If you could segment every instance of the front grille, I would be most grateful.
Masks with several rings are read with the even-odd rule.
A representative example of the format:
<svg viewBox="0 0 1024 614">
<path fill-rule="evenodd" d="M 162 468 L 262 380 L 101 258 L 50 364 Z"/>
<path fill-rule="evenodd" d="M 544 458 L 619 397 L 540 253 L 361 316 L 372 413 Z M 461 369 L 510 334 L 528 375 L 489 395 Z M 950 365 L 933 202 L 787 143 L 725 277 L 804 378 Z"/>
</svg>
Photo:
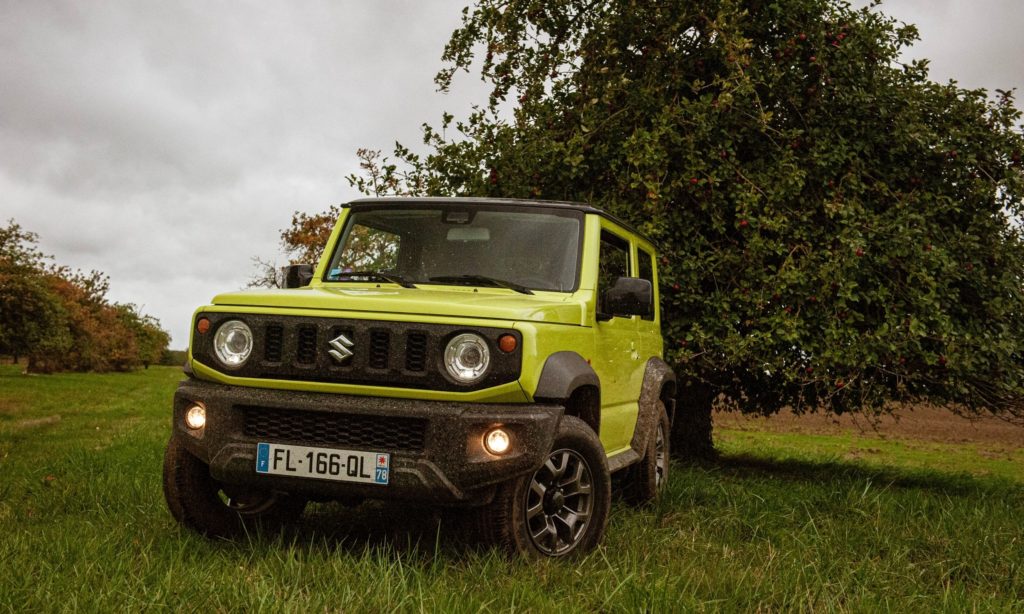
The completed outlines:
<svg viewBox="0 0 1024 614">
<path fill-rule="evenodd" d="M 244 431 L 246 435 L 253 438 L 310 444 L 337 446 L 374 451 L 422 451 L 427 420 L 419 418 L 388 416 L 376 416 L 279 409 L 253 406 L 242 406 L 245 422 Z"/>
<path fill-rule="evenodd" d="M 202 313 L 211 320 L 213 330 L 228 319 L 243 319 L 254 332 L 253 357 L 242 366 L 225 371 L 215 353 L 212 335 L 197 335 L 191 352 L 199 362 L 238 378 L 314 382 L 426 390 L 444 390 L 466 392 L 502 385 L 516 380 L 520 374 L 522 354 L 520 342 L 514 352 L 504 353 L 497 348 L 497 339 L 504 334 L 511 334 L 521 341 L 521 335 L 513 329 L 430 323 L 261 314 Z M 441 359 L 447 343 L 456 335 L 471 331 L 480 334 L 490 343 L 492 365 L 486 375 L 473 385 L 466 386 L 452 380 L 443 367 Z"/>
<path fill-rule="evenodd" d="M 279 325 L 268 325 L 266 328 L 266 335 L 264 353 L 264 358 L 269 362 L 280 362 L 282 358 L 283 344 L 283 327 Z"/>
<path fill-rule="evenodd" d="M 296 362 L 309 365 L 317 363 L 317 348 L 316 344 L 317 338 L 317 330 L 315 326 L 309 326 L 307 325 L 298 327 L 297 351 L 296 354 Z"/>
<path fill-rule="evenodd" d="M 408 334 L 406 342 L 406 368 L 408 371 L 421 372 L 425 370 L 426 357 L 427 353 L 427 335 L 422 332 L 414 332 Z"/>
</svg>

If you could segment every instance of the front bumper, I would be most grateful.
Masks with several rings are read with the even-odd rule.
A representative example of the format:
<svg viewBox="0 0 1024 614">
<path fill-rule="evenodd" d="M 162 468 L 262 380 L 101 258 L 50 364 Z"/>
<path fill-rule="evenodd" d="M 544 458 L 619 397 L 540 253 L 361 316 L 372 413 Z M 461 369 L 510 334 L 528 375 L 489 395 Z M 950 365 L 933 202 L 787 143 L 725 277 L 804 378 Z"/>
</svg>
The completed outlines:
<svg viewBox="0 0 1024 614">
<path fill-rule="evenodd" d="M 496 484 L 539 469 L 551 448 L 563 407 L 551 404 L 492 404 L 428 401 L 260 389 L 211 383 L 193 379 L 181 383 L 174 397 L 173 437 L 180 438 L 188 450 L 209 465 L 212 477 L 224 483 L 285 492 L 319 498 L 359 497 L 418 500 L 439 503 L 479 503 L 489 499 Z M 256 447 L 261 442 L 391 453 L 391 478 L 386 486 L 256 473 Z M 345 428 L 337 428 L 335 424 L 374 424 L 374 417 L 389 425 L 404 419 L 419 426 L 416 441 L 410 445 L 407 438 L 399 438 L 390 450 L 381 443 L 345 442 Z M 483 450 L 482 439 L 485 431 L 499 424 L 512 435 L 513 448 L 507 455 L 496 457 Z M 198 401 L 206 407 L 207 425 L 199 431 L 192 431 L 183 424 L 186 408 Z M 252 421 L 255 414 L 285 425 L 282 436 L 256 434 Z M 307 424 L 328 424 L 333 436 L 341 439 L 335 443 L 312 442 L 308 437 L 320 437 Z M 301 416 L 308 426 L 289 429 L 289 418 Z M 369 435 L 380 442 L 379 433 Z"/>
</svg>

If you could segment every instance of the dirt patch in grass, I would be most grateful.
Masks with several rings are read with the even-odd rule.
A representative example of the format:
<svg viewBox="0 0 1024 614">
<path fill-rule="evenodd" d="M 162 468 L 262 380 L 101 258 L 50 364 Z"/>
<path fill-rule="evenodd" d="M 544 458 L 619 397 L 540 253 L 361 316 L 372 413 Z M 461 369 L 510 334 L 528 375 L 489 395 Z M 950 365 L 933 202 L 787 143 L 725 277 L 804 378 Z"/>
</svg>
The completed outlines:
<svg viewBox="0 0 1024 614">
<path fill-rule="evenodd" d="M 55 424 L 60 422 L 62 416 L 58 415 L 54 415 L 41 418 L 24 420 L 19 421 L 15 423 L 15 427 L 23 429 L 33 428 Z"/>
<path fill-rule="evenodd" d="M 791 411 L 785 410 L 771 417 L 749 416 L 736 412 L 716 411 L 713 417 L 715 426 L 740 430 L 811 434 L 858 434 L 885 439 L 905 439 L 952 443 L 996 444 L 1013 448 L 1024 448 L 1024 426 L 1010 423 L 990 415 L 971 419 L 956 415 L 947 410 L 925 405 L 905 406 L 892 415 L 875 418 L 853 415 L 795 414 Z"/>
<path fill-rule="evenodd" d="M 0 398 L 0 416 L 11 417 L 18 415 L 23 411 L 24 405 L 11 399 L 4 398 Z"/>
</svg>

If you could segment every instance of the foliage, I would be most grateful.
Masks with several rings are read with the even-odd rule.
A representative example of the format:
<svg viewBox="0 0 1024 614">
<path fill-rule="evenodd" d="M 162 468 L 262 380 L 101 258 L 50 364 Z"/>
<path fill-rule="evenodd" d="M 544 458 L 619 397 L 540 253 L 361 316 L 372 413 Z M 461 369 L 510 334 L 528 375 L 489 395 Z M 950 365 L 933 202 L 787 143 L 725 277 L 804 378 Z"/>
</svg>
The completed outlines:
<svg viewBox="0 0 1024 614">
<path fill-rule="evenodd" d="M 136 306 L 111 303 L 106 297 L 110 282 L 106 276 L 96 271 L 87 274 L 51 264 L 51 259 L 37 250 L 38 235 L 24 230 L 12 220 L 6 228 L 0 228 L 0 353 L 29 356 L 29 371 L 48 372 L 63 370 L 93 371 L 126 370 L 158 362 L 169 341 L 169 336 L 152 316 L 144 315 Z"/>
<path fill-rule="evenodd" d="M 351 174 L 346 177 L 347 183 L 361 193 L 377 197 L 388 196 L 411 196 L 421 194 L 425 188 L 422 175 L 413 168 L 400 170 L 398 166 L 382 156 L 380 151 L 361 148 L 356 153 L 359 163 L 360 172 Z M 403 159 L 412 154 L 400 144 L 396 143 L 395 154 Z"/>
<path fill-rule="evenodd" d="M 118 304 L 114 307 L 122 324 L 129 330 L 136 343 L 138 356 L 138 360 L 147 368 L 152 364 L 162 364 L 163 357 L 170 340 L 170 335 L 160 327 L 159 321 L 152 316 L 144 314 L 138 306 L 133 304 Z"/>
<path fill-rule="evenodd" d="M 11 354 L 17 362 L 18 357 L 39 349 L 50 352 L 61 352 L 70 345 L 70 338 L 66 331 L 66 315 L 63 305 L 42 273 L 47 259 L 36 247 L 38 235 L 24 230 L 11 219 L 6 227 L 0 227 L 0 354 Z"/>
<path fill-rule="evenodd" d="M 928 81 L 926 62 L 899 64 L 900 53 L 917 38 L 916 31 L 869 8 L 854 10 L 843 0 L 665 2 L 658 0 L 481 0 L 466 10 L 444 53 L 445 66 L 436 79 L 444 91 L 458 72 L 476 70 L 491 87 L 489 100 L 461 122 L 446 114 L 440 129 L 424 126 L 426 156 L 398 146 L 394 159 L 374 160 L 404 193 L 565 199 L 589 202 L 622 216 L 660 244 L 662 306 L 669 359 L 694 397 L 721 400 L 744 411 L 771 413 L 786 405 L 802 410 L 883 410 L 893 401 L 926 400 L 966 411 L 1022 412 L 1024 393 L 1022 282 L 1024 262 L 1020 115 L 1009 92 L 988 93 Z M 391 186 L 377 179 L 356 186 Z"/>
<path fill-rule="evenodd" d="M 314 263 L 319 260 L 323 249 L 340 214 L 340 209 L 339 205 L 333 205 L 325 212 L 319 214 L 309 215 L 305 213 L 297 212 L 293 214 L 291 226 L 282 232 L 282 242 L 286 250 L 293 255 L 292 263 Z"/>
<path fill-rule="evenodd" d="M 186 362 L 188 353 L 187 350 L 175 350 L 165 349 L 162 353 L 159 365 L 168 366 L 181 367 Z"/>
</svg>

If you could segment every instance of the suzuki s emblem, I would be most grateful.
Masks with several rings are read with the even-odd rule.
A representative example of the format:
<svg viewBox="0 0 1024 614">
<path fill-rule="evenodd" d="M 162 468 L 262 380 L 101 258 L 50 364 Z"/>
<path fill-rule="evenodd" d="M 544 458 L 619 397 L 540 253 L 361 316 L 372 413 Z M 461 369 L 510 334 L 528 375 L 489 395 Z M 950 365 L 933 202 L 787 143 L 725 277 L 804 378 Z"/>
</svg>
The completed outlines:
<svg viewBox="0 0 1024 614">
<path fill-rule="evenodd" d="M 341 334 L 329 342 L 332 349 L 327 351 L 333 359 L 340 364 L 347 362 L 354 354 L 351 349 L 355 344 L 345 334 Z"/>
</svg>

